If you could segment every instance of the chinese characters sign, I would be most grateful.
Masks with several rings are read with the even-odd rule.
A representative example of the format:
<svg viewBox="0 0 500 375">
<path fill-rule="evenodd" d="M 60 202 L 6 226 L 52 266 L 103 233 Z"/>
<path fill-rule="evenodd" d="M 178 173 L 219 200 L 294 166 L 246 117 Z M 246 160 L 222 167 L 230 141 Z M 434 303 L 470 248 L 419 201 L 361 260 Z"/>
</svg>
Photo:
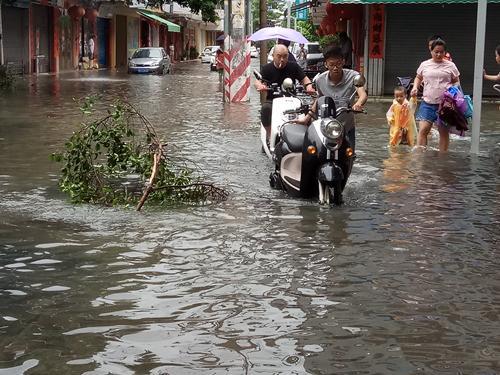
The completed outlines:
<svg viewBox="0 0 500 375">
<path fill-rule="evenodd" d="M 384 24 L 385 26 L 384 17 L 384 5 L 380 4 L 375 4 L 370 6 L 369 41 L 369 58 L 383 58 L 384 48 Z"/>
</svg>

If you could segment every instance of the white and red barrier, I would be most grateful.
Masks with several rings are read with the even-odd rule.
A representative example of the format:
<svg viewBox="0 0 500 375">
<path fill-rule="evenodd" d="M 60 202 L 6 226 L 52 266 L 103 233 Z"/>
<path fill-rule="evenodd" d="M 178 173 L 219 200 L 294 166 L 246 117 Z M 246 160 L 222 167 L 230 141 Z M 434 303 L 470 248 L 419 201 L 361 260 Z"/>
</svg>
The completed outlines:
<svg viewBox="0 0 500 375">
<path fill-rule="evenodd" d="M 245 40 L 235 41 L 230 36 L 226 36 L 225 42 L 224 61 L 224 100 L 227 102 L 236 102 L 247 101 L 249 100 L 248 93 L 250 86 L 250 64 L 251 60 L 250 53 L 250 42 Z"/>
</svg>

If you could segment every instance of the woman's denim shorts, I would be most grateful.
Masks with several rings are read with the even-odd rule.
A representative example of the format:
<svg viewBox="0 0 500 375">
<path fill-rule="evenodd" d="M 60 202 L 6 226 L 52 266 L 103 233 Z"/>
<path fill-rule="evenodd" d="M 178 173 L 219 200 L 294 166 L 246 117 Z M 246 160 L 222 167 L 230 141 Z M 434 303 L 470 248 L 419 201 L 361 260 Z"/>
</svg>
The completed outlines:
<svg viewBox="0 0 500 375">
<path fill-rule="evenodd" d="M 416 118 L 419 121 L 427 121 L 432 124 L 433 123 L 437 121 L 438 116 L 437 112 L 438 110 L 439 104 L 431 104 L 427 103 L 424 101 L 422 101 L 419 107 L 419 109 Z"/>
</svg>

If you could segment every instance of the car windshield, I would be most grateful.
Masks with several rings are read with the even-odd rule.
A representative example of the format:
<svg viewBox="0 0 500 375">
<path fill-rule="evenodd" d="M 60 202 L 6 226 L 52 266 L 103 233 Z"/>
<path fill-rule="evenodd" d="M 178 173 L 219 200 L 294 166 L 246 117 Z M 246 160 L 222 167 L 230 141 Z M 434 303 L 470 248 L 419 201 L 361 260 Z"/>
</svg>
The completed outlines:
<svg viewBox="0 0 500 375">
<path fill-rule="evenodd" d="M 132 57 L 133 58 L 160 58 L 162 57 L 161 50 L 159 49 L 138 49 L 140 50 L 136 50 Z"/>
<path fill-rule="evenodd" d="M 309 54 L 310 53 L 313 54 L 317 54 L 321 53 L 321 50 L 320 45 L 316 44 L 311 44 L 312 45 L 308 45 L 307 49 Z"/>
</svg>

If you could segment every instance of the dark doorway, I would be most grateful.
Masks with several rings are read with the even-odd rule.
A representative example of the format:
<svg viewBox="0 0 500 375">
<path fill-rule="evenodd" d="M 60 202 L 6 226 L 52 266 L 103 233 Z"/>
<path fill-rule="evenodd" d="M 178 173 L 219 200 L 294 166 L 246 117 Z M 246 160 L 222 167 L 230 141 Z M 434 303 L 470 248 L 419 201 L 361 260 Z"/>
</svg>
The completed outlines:
<svg viewBox="0 0 500 375">
<path fill-rule="evenodd" d="M 110 20 L 106 18 L 97 18 L 97 22 L 98 56 L 98 63 L 100 67 L 108 67 L 109 61 L 108 62 L 109 44 L 109 40 Z"/>
<path fill-rule="evenodd" d="M 148 22 L 144 20 L 141 19 L 140 38 L 140 47 L 149 47 L 150 45 L 150 26 Z"/>
<path fill-rule="evenodd" d="M 116 18 L 116 68 L 126 67 L 128 62 L 127 49 L 127 16 L 117 15 Z"/>
</svg>

